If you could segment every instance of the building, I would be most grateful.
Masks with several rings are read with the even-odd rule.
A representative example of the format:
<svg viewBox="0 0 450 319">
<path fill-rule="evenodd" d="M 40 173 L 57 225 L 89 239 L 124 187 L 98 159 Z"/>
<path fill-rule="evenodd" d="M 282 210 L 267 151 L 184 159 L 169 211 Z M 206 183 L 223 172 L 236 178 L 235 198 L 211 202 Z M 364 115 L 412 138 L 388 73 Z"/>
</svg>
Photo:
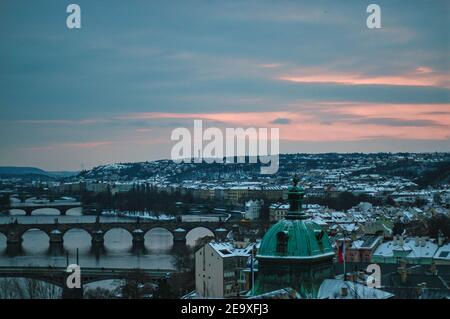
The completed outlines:
<svg viewBox="0 0 450 319">
<path fill-rule="evenodd" d="M 434 256 L 433 259 L 436 265 L 450 265 L 450 243 L 444 244 L 441 242 L 439 247 Z"/>
<path fill-rule="evenodd" d="M 297 186 L 299 180 L 294 176 L 293 186 L 289 188 L 288 197 L 290 204 L 287 216 L 271 227 L 264 236 L 261 242 L 256 257 L 258 264 L 258 272 L 252 294 L 259 295 L 286 288 L 292 288 L 304 298 L 317 298 L 319 288 L 323 280 L 332 277 L 332 266 L 334 253 L 327 235 L 321 227 L 311 220 L 301 211 L 302 201 L 304 195 L 302 187 Z"/>
<path fill-rule="evenodd" d="M 394 297 L 394 294 L 378 289 L 374 288 L 370 288 L 360 283 L 350 281 L 346 281 L 339 279 L 325 279 L 321 285 L 318 294 L 318 299 L 389 299 Z"/>
<path fill-rule="evenodd" d="M 87 183 L 86 184 L 86 191 L 90 192 L 99 193 L 105 192 L 108 190 L 109 186 L 109 184 L 108 183 L 100 182 L 89 182 Z"/>
<path fill-rule="evenodd" d="M 204 298 L 225 298 L 238 296 L 243 292 L 248 290 L 247 274 L 243 270 L 247 268 L 247 263 L 252 253 L 253 243 L 244 248 L 239 248 L 242 246 L 236 246 L 229 242 L 210 242 L 198 250 L 195 254 L 195 273 L 196 291 L 199 297 Z"/>
<path fill-rule="evenodd" d="M 439 245 L 426 237 L 408 237 L 406 238 L 402 235 L 399 236 L 394 236 L 393 240 L 382 243 L 375 251 L 372 257 L 372 262 L 377 263 L 392 263 L 396 264 L 402 262 L 409 264 L 431 264 Z"/>
<path fill-rule="evenodd" d="M 438 270 L 434 264 L 430 266 L 426 265 L 408 265 L 402 262 L 397 268 L 397 269 L 391 272 L 383 273 L 381 281 L 383 286 L 383 289 L 394 294 L 396 299 L 446 299 L 450 298 L 450 290 L 448 284 L 448 275 L 441 273 L 442 268 Z"/>
<path fill-rule="evenodd" d="M 289 209 L 289 205 L 288 204 L 284 204 L 276 203 L 269 206 L 269 220 L 272 222 L 277 222 L 285 218 L 287 213 Z"/>
<path fill-rule="evenodd" d="M 257 200 L 250 200 L 245 203 L 245 212 L 244 217 L 245 219 L 254 220 L 259 218 L 261 210 L 263 203 L 263 201 Z"/>
<path fill-rule="evenodd" d="M 351 244 L 348 249 L 348 253 L 346 261 L 349 262 L 365 262 L 370 263 L 372 259 L 373 254 L 378 247 L 382 242 L 382 236 L 374 236 L 366 235 L 356 240 L 351 242 Z"/>
</svg>

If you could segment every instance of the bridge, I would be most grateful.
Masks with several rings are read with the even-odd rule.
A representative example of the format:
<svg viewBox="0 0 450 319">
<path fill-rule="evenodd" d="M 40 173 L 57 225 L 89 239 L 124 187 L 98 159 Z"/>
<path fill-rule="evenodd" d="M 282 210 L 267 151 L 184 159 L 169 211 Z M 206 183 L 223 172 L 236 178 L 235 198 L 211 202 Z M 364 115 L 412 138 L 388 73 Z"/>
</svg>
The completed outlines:
<svg viewBox="0 0 450 319">
<path fill-rule="evenodd" d="M 81 298 L 83 294 L 83 288 L 77 289 L 69 289 L 66 284 L 67 277 L 72 273 L 67 272 L 67 268 L 61 267 L 0 267 L 0 277 L 17 278 L 25 278 L 43 281 L 57 286 L 63 288 L 63 298 L 68 297 L 76 297 Z M 137 269 L 100 268 L 86 268 L 80 267 L 80 274 L 82 285 L 103 280 L 116 279 L 131 279 L 135 278 L 139 279 L 143 278 L 147 281 L 168 279 L 174 271 L 163 269 L 159 270 Z"/>
<path fill-rule="evenodd" d="M 14 203 L 10 205 L 9 209 L 17 209 L 25 211 L 27 216 L 31 216 L 33 211 L 38 209 L 42 209 L 49 208 L 58 210 L 60 213 L 60 215 L 66 215 L 66 213 L 69 209 L 83 207 L 82 202 L 65 202 L 61 201 L 59 202 L 37 203 Z"/>
<path fill-rule="evenodd" d="M 244 229 L 251 230 L 256 236 L 259 229 L 264 231 L 267 226 L 257 222 L 247 222 L 243 221 L 233 222 L 228 221 L 206 222 L 183 222 L 179 219 L 167 220 L 146 220 L 142 221 L 138 219 L 134 222 L 101 222 L 98 216 L 94 222 L 59 223 L 56 217 L 54 223 L 18 223 L 17 220 L 4 224 L 0 224 L 0 233 L 6 237 L 8 247 L 15 247 L 20 246 L 23 240 L 23 235 L 28 231 L 34 229 L 40 230 L 48 235 L 50 244 L 63 244 L 64 238 L 64 234 L 68 231 L 74 229 L 80 229 L 85 231 L 91 236 L 91 244 L 97 247 L 103 245 L 105 234 L 112 229 L 123 229 L 129 232 L 132 237 L 133 245 L 137 245 L 144 244 L 146 233 L 155 228 L 163 228 L 170 232 L 173 236 L 173 242 L 186 244 L 186 235 L 192 230 L 196 228 L 205 228 L 212 232 L 216 240 L 224 240 L 228 233 L 232 231 L 238 234 Z"/>
</svg>

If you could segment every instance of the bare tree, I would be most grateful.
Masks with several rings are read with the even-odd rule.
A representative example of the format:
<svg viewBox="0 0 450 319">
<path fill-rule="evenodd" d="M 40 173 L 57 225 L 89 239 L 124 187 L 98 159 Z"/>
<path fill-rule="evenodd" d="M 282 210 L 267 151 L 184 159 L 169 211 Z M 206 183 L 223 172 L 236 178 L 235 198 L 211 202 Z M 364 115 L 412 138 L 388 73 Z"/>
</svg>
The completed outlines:
<svg viewBox="0 0 450 319">
<path fill-rule="evenodd" d="M 48 283 L 33 279 L 17 278 L 4 278 L 0 280 L 0 299 L 53 299 L 60 298 L 61 294 L 61 288 L 55 286 L 49 283 Z"/>
</svg>

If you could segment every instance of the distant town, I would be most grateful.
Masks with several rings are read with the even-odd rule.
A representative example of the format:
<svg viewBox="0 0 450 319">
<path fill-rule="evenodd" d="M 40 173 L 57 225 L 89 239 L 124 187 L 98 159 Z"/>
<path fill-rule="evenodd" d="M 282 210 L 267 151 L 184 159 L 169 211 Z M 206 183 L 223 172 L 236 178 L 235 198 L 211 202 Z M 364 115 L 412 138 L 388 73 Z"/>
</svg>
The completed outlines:
<svg viewBox="0 0 450 319">
<path fill-rule="evenodd" d="M 450 298 L 450 153 L 329 153 L 325 154 L 281 154 L 278 174 L 261 176 L 258 165 L 246 163 L 240 164 L 175 163 L 169 160 L 135 163 L 120 163 L 101 166 L 79 172 L 51 173 L 34 168 L 0 167 L 0 261 L 17 260 L 13 263 L 0 264 L 0 275 L 14 272 L 12 268 L 21 266 L 17 258 L 31 253 L 24 249 L 27 234 L 37 230 L 46 233 L 51 247 L 60 247 L 51 253 L 59 258 L 47 258 L 27 280 L 43 279 L 38 274 L 44 267 L 64 268 L 64 258 L 74 258 L 75 249 L 66 246 L 69 240 L 66 233 L 78 227 L 89 233 L 92 249 L 86 256 L 86 263 L 91 263 L 89 255 L 108 255 L 107 233 L 114 228 L 120 228 L 128 234 L 134 254 L 159 255 L 147 245 L 159 239 L 146 237 L 154 228 L 163 228 L 172 238 L 167 250 L 173 258 L 171 266 L 157 267 L 151 275 L 148 268 L 113 265 L 99 268 L 105 271 L 99 275 L 89 266 L 91 277 L 115 280 L 114 288 L 97 287 L 78 290 L 78 298 L 125 298 L 130 296 L 138 298 L 315 298 L 325 299 L 372 298 L 378 299 L 393 298 L 435 299 Z M 16 285 L 16 294 L 30 293 L 30 285 Z M 109 268 L 130 268 L 122 279 Z M 370 265 L 380 266 L 379 278 L 367 270 Z M 113 241 L 129 240 L 118 233 Z M 13 285 L 2 278 L 0 285 Z M 68 297 L 72 292 L 62 290 L 62 295 Z M 44 295 L 54 290 L 40 289 Z M 193 235 L 201 227 L 205 231 Z"/>
</svg>

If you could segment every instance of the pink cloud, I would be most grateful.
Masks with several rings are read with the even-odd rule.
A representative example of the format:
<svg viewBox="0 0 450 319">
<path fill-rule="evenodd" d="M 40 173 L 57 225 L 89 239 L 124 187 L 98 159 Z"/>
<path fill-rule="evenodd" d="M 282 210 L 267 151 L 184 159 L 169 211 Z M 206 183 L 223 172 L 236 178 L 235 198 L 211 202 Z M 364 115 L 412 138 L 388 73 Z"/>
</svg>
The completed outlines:
<svg viewBox="0 0 450 319">
<path fill-rule="evenodd" d="M 183 119 L 192 120 L 196 119 L 208 121 L 208 120 L 222 123 L 225 125 L 231 125 L 250 126 L 255 127 L 260 126 L 267 127 L 273 126 L 270 123 L 278 118 L 290 118 L 294 117 L 299 119 L 303 116 L 300 114 L 287 111 L 281 111 L 277 112 L 242 112 L 230 113 L 232 112 L 224 113 L 171 113 L 151 112 L 133 113 L 117 118 L 124 120 L 143 120 L 166 119 Z"/>
<path fill-rule="evenodd" d="M 263 68 L 269 69 L 278 68 L 282 66 L 283 66 L 283 64 L 277 63 L 268 63 L 264 64 L 258 64 L 258 67 Z"/>
<path fill-rule="evenodd" d="M 450 88 L 450 75 L 448 74 L 437 72 L 428 67 L 421 66 L 408 73 L 393 75 L 373 76 L 356 73 L 346 73 L 330 72 L 326 70 L 316 69 L 309 69 L 291 74 L 287 74 L 276 77 L 277 80 L 286 81 L 296 83 L 326 83 L 344 85 L 377 85 L 400 86 L 414 86 L 437 87 Z"/>
<path fill-rule="evenodd" d="M 321 103 L 311 102 L 295 105 L 291 105 L 289 110 L 273 112 L 211 113 L 136 113 L 127 115 L 122 119 L 185 119 L 189 120 L 200 119 L 205 120 L 204 127 L 208 127 L 208 120 L 219 122 L 225 127 L 268 127 L 280 127 L 280 139 L 296 141 L 344 141 L 367 139 L 368 136 L 386 136 L 386 138 L 405 139 L 447 139 L 449 135 L 450 121 L 450 104 L 384 104 L 349 102 L 327 102 Z M 279 118 L 286 119 L 285 124 L 279 125 L 274 124 Z M 189 124 L 185 125 L 189 128 Z"/>
</svg>

